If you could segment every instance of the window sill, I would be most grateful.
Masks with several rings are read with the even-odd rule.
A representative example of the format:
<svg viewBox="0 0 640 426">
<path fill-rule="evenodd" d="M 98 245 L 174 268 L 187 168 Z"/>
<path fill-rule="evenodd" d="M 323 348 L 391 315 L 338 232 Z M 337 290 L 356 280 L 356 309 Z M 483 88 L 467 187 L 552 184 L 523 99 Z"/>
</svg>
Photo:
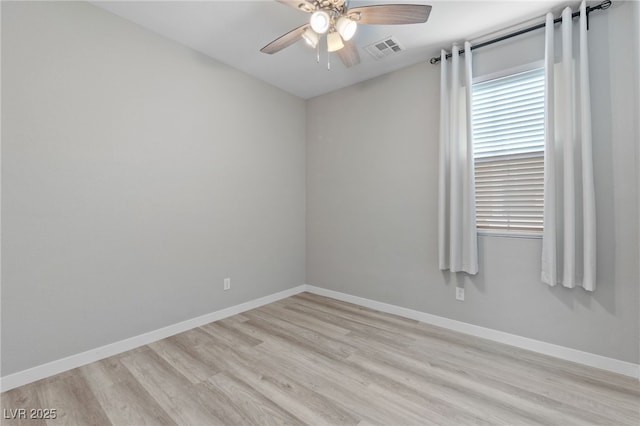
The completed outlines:
<svg viewBox="0 0 640 426">
<path fill-rule="evenodd" d="M 513 238 L 536 239 L 542 239 L 542 232 L 511 231 L 487 230 L 478 230 L 477 233 L 478 236 L 499 237 Z"/>
</svg>

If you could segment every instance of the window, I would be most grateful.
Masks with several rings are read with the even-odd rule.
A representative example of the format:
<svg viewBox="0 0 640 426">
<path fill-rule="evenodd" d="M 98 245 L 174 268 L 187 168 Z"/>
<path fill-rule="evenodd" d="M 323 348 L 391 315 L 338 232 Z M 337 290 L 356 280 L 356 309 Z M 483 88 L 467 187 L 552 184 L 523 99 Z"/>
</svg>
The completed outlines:
<svg viewBox="0 0 640 426">
<path fill-rule="evenodd" d="M 530 232 L 540 233 L 543 227 L 544 145 L 544 67 L 476 83 L 472 86 L 472 118 L 475 170 L 477 229 L 481 231 L 491 230 L 515 233 Z"/>
</svg>

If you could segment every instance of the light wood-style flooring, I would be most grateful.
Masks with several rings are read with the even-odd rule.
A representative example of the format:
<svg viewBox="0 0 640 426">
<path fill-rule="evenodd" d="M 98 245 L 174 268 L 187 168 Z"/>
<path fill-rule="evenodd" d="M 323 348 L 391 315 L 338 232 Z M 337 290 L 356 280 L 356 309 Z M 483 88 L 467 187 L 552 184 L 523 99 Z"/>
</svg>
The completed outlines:
<svg viewBox="0 0 640 426">
<path fill-rule="evenodd" d="M 309 293 L 302 294 L 176 335 L 146 346 L 3 393 L 2 409 L 56 408 L 57 420 L 2 420 L 2 425 L 26 424 L 47 425 L 253 425 L 309 424 L 316 425 L 470 425 L 640 425 L 640 383 L 636 380 L 473 337 Z"/>
</svg>

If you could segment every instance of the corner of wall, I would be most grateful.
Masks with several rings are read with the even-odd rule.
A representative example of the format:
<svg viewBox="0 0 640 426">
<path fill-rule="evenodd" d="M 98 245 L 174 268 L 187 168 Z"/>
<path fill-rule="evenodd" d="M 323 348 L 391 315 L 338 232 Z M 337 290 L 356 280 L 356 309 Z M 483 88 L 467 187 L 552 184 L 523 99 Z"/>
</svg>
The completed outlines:
<svg viewBox="0 0 640 426">
<path fill-rule="evenodd" d="M 636 117 L 640 116 L 640 2 L 632 2 L 635 9 L 634 17 L 635 39 L 635 47 L 634 51 L 636 56 L 635 60 L 636 76 L 635 80 L 636 86 L 636 100 L 635 105 Z M 640 145 L 640 121 L 636 119 L 636 169 L 637 187 L 638 229 L 638 236 L 637 240 L 638 250 L 638 260 L 637 265 L 640 265 Z M 640 324 L 640 291 L 638 291 L 638 321 Z M 640 362 L 640 335 L 638 336 L 639 354 L 639 364 Z M 638 271 L 639 280 L 638 285 L 640 288 L 640 271 Z"/>
</svg>

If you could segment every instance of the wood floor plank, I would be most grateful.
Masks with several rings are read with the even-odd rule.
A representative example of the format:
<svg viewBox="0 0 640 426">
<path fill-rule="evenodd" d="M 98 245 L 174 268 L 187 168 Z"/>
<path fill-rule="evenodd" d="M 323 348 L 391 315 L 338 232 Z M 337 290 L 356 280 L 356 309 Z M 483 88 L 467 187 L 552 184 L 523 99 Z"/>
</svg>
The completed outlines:
<svg viewBox="0 0 640 426">
<path fill-rule="evenodd" d="M 510 385 L 494 379 L 492 382 L 495 387 L 503 389 L 509 393 L 524 394 L 525 401 L 534 400 L 544 400 L 545 404 L 561 407 L 561 411 L 570 412 L 584 422 L 594 421 L 602 424 L 606 423 L 606 413 L 613 414 L 609 405 L 601 403 L 595 399 L 591 400 L 585 398 L 583 393 L 577 398 L 566 392 L 566 387 L 553 395 L 553 398 L 560 398 L 566 404 L 558 404 L 554 399 L 532 392 L 527 389 L 532 383 L 533 376 L 529 375 L 520 381 L 522 387 Z M 446 350 L 435 354 L 433 352 L 434 341 L 432 339 L 427 346 L 421 346 L 421 348 L 413 353 L 423 359 L 425 355 L 431 355 L 428 359 L 435 359 L 439 363 L 445 363 L 452 357 L 456 357 L 468 351 L 469 346 L 459 345 L 459 350 L 452 351 L 451 344 L 445 344 Z M 471 352 L 470 356 L 461 363 L 467 370 L 472 369 L 478 364 L 478 352 Z M 624 395 L 632 400 L 633 412 L 627 412 L 627 420 L 637 418 L 637 398 L 633 393 Z M 357 344 L 367 346 L 371 338 L 360 338 Z M 489 380 L 486 375 L 480 373 L 479 381 L 485 381 Z M 450 370 L 454 372 L 460 368 L 450 364 Z M 486 371 L 491 371 L 491 365 L 486 365 Z M 494 367 L 496 359 L 492 358 L 491 363 Z M 357 332 L 352 332 L 349 336 L 353 338 Z M 390 349 L 397 349 L 394 347 L 386 346 Z M 626 414 L 617 412 L 618 416 Z M 574 404 L 579 400 L 582 404 Z M 549 391 L 548 385 L 544 391 Z M 517 367 L 522 367 L 522 363 Z M 476 370 L 477 374 L 481 370 Z M 512 373 L 516 373 L 515 369 Z"/>
<path fill-rule="evenodd" d="M 104 411 L 114 425 L 154 425 L 163 426 L 178 425 L 124 366 L 119 359 L 110 358 L 84 366 L 79 369 Z"/>
<path fill-rule="evenodd" d="M 190 353 L 190 349 L 182 344 L 178 338 L 173 336 L 153 343 L 147 346 L 164 359 L 192 383 L 196 384 L 201 382 L 218 373 L 220 371 L 209 363 L 204 362 L 195 357 Z"/>
<path fill-rule="evenodd" d="M 467 424 L 472 423 L 481 424 L 484 420 L 490 424 L 502 424 L 521 423 L 526 420 L 530 421 L 529 416 L 520 416 L 510 408 L 506 408 L 489 400 L 491 393 L 487 395 L 472 391 L 459 385 L 454 375 L 450 375 L 447 380 L 442 380 L 436 373 L 431 373 L 432 363 L 421 360 L 414 360 L 404 357 L 399 352 L 397 357 L 390 356 L 381 349 L 374 352 L 364 351 L 345 360 L 353 370 L 353 374 L 370 377 L 374 385 L 391 390 L 409 400 L 423 403 L 449 418 L 457 419 L 456 423 Z M 422 371 L 418 374 L 410 368 L 406 372 L 404 368 L 411 367 L 415 363 L 424 365 L 427 373 Z"/>
<path fill-rule="evenodd" d="M 431 406 L 435 405 L 433 400 L 429 401 L 430 405 L 425 404 L 426 398 L 412 398 L 406 399 L 398 398 L 399 389 L 403 385 L 393 380 L 388 380 L 384 377 L 362 374 L 354 376 L 366 380 L 353 383 L 346 383 L 346 388 L 342 389 L 336 383 L 345 383 L 358 368 L 353 366 L 320 359 L 308 360 L 299 364 L 300 355 L 295 353 L 297 347 L 288 345 L 286 340 L 271 340 L 265 335 L 265 343 L 255 350 L 262 350 L 267 347 L 265 355 L 265 363 L 270 365 L 270 369 L 278 369 L 278 366 L 285 365 L 286 370 L 285 375 L 295 371 L 298 378 L 306 383 L 313 383 L 314 387 L 320 388 L 330 397 L 338 397 L 337 401 L 349 401 L 349 408 L 353 410 L 359 410 L 358 414 L 366 418 L 368 414 L 379 420 L 385 418 L 389 422 L 397 421 L 405 415 L 404 424 L 416 424 L 418 417 L 423 424 L 432 423 L 426 419 L 438 418 L 441 424 L 448 424 L 447 420 L 463 418 L 467 420 L 466 424 L 483 424 L 480 418 L 462 413 L 453 416 L 453 409 L 445 414 L 439 413 L 441 406 L 435 411 L 431 410 Z M 352 399 L 356 389 L 361 389 L 360 393 L 368 394 L 377 402 Z M 374 380 L 382 385 L 374 388 L 380 392 L 374 392 L 372 387 Z M 281 354 L 294 354 L 287 357 L 281 358 Z M 402 415 L 397 411 L 397 407 L 402 407 Z M 248 322 L 243 325 L 249 328 L 252 323 Z M 396 407 L 395 412 L 390 406 Z"/>
<path fill-rule="evenodd" d="M 419 415 L 413 410 L 406 410 L 394 403 L 398 396 L 387 391 L 380 393 L 371 390 L 369 381 L 349 377 L 342 365 L 338 365 L 335 361 L 329 360 L 328 365 L 319 360 L 311 363 L 305 361 L 294 351 L 287 350 L 287 346 L 282 347 L 281 342 L 267 341 L 255 349 L 263 352 L 263 363 L 271 370 L 275 370 L 287 378 L 300 381 L 327 399 L 331 400 L 333 404 L 352 412 L 354 416 L 369 422 L 380 424 L 433 424 L 428 419 Z"/>
<path fill-rule="evenodd" d="M 285 410 L 274 403 L 241 380 L 225 373 L 222 373 L 211 378 L 207 381 L 208 385 L 216 388 L 218 392 L 226 395 L 228 403 L 233 406 L 249 420 L 248 424 L 259 425 L 297 425 L 303 423 Z"/>
<path fill-rule="evenodd" d="M 410 406 L 416 411 L 431 418 L 440 418 L 442 423 L 446 419 L 465 419 L 467 422 L 456 422 L 460 424 L 482 424 L 482 420 L 469 412 L 465 413 L 460 410 L 454 415 L 455 407 L 450 407 L 445 401 L 429 396 L 419 396 L 416 390 L 407 388 L 405 383 L 401 383 L 392 377 L 381 375 L 379 371 L 375 373 L 371 373 L 362 369 L 360 365 L 349 363 L 350 364 L 331 362 L 323 365 L 324 360 L 318 359 L 312 360 L 308 359 L 298 367 L 309 373 L 315 373 L 317 377 L 306 377 L 305 383 L 315 380 L 328 380 L 326 388 L 330 394 L 340 394 L 339 389 L 335 388 L 337 382 L 345 382 L 348 378 L 357 377 L 360 381 L 356 383 L 348 383 L 347 391 L 364 387 L 362 391 L 374 395 L 379 395 L 371 392 L 374 385 L 378 385 L 375 389 L 384 390 L 379 396 L 380 403 L 376 404 L 377 408 L 383 407 L 399 395 L 407 397 L 405 401 L 395 402 L 400 405 Z M 275 345 L 273 348 L 267 346 L 271 359 L 278 358 L 273 354 L 294 354 L 288 359 L 283 359 L 277 363 L 287 365 L 287 370 L 292 370 L 300 356 L 295 353 L 296 348 L 287 346 L 285 341 L 271 341 L 265 336 L 265 345 Z M 352 409 L 362 403 L 361 401 L 351 401 L 349 405 Z M 349 400 L 347 396 L 341 395 L 339 400 Z M 250 322 L 243 325 L 250 327 Z M 434 393 L 440 389 L 433 388 Z M 276 364 L 270 368 L 277 368 Z M 366 405 L 362 409 L 366 411 Z M 433 411 L 429 409 L 435 407 Z"/>
<path fill-rule="evenodd" d="M 212 336 L 212 344 L 202 348 L 216 358 L 224 360 L 223 369 L 232 376 L 239 378 L 254 389 L 280 406 L 284 407 L 297 418 L 308 424 L 345 425 L 353 425 L 358 424 L 359 420 L 350 414 L 348 410 L 334 403 L 313 390 L 306 383 L 306 377 L 297 377 L 282 373 L 288 371 L 290 364 L 285 362 L 273 365 L 269 368 L 265 368 L 265 360 L 272 357 L 272 352 L 260 351 L 264 345 L 256 347 L 237 346 L 218 336 Z"/>
<path fill-rule="evenodd" d="M 638 391 L 637 380 L 603 371 L 510 346 L 459 333 L 411 320 L 404 319 L 345 302 L 338 301 L 307 293 L 303 293 L 289 299 L 305 301 L 311 307 L 316 309 L 324 307 L 326 311 L 337 313 L 340 309 L 364 317 L 370 315 L 377 320 L 376 325 L 380 326 L 386 319 L 390 320 L 403 335 L 415 336 L 416 342 L 411 344 L 432 346 L 435 342 L 434 338 L 449 345 L 456 347 L 455 353 L 466 351 L 473 352 L 474 356 L 482 356 L 493 361 L 496 355 L 500 355 L 504 361 L 519 365 L 519 369 L 534 368 L 538 374 L 541 369 L 547 371 L 550 376 L 561 379 L 567 377 L 572 381 L 577 376 L 583 384 L 590 383 L 594 384 L 596 388 L 609 387 L 613 392 L 620 391 L 626 397 L 630 396 L 634 399 L 639 396 Z"/>
<path fill-rule="evenodd" d="M 308 305 L 302 305 L 297 303 L 286 306 L 289 310 L 312 317 L 331 324 L 344 327 L 352 331 L 358 331 L 371 336 L 380 342 L 384 342 L 395 345 L 405 346 L 415 342 L 414 338 L 405 334 L 398 333 L 397 330 L 390 329 L 389 325 L 384 325 L 380 328 L 381 323 L 367 323 L 366 318 L 359 317 L 355 317 L 337 310 L 332 311 L 318 306 Z"/>
<path fill-rule="evenodd" d="M 216 417 L 216 411 L 203 402 L 189 380 L 183 376 L 155 352 L 150 349 L 142 353 L 137 353 L 122 359 L 123 363 L 146 390 L 156 401 L 172 418 L 177 424 L 184 425 L 224 424 L 226 419 Z"/>
<path fill-rule="evenodd" d="M 254 310 L 245 314 L 251 319 L 247 322 L 256 327 L 285 338 L 290 338 L 295 335 L 298 344 L 321 353 L 330 358 L 343 358 L 354 352 L 356 348 L 345 341 L 340 341 L 310 329 L 283 320 L 274 315 L 269 314 L 259 310 Z"/>
<path fill-rule="evenodd" d="M 13 425 L 275 425 L 288 424 L 337 425 L 599 425 L 640 426 L 640 381 L 565 361 L 317 295 L 302 293 L 174 336 L 1 394 L 1 408 L 56 408 L 58 419 L 47 421 L 35 419 L 2 419 L 2 424 Z"/>
<path fill-rule="evenodd" d="M 367 386 L 371 383 L 363 378 L 347 375 L 344 366 L 332 358 L 328 358 L 322 354 L 309 352 L 292 340 L 277 334 L 270 334 L 266 331 L 256 327 L 250 320 L 242 324 L 234 324 L 235 327 L 241 327 L 249 330 L 253 328 L 264 342 L 252 349 L 254 354 L 261 354 L 261 363 L 267 367 L 268 371 L 276 370 L 287 376 L 297 379 L 338 404 L 346 404 L 350 410 L 354 411 L 355 415 L 369 421 L 378 422 L 384 424 L 412 424 L 425 423 L 425 420 L 412 413 L 391 408 L 389 403 L 380 395 L 374 395 L 367 391 Z M 393 399 L 391 395 L 384 395 L 388 398 Z M 375 396 L 377 403 L 371 400 Z"/>
<path fill-rule="evenodd" d="M 56 408 L 58 417 L 54 420 L 47 420 L 47 424 L 57 424 L 86 426 L 93 425 L 98 426 L 111 425 L 111 422 L 83 377 L 80 373 L 72 370 L 41 381 L 37 389 L 39 398 L 44 407 Z"/>
<path fill-rule="evenodd" d="M 437 341 L 431 341 L 429 345 L 424 346 L 400 349 L 394 346 L 374 342 L 367 336 L 355 332 L 351 332 L 348 337 L 364 351 L 370 351 L 378 354 L 388 351 L 398 354 L 408 356 L 424 364 L 425 357 L 431 366 L 446 370 L 453 375 L 462 374 L 482 383 L 490 383 L 497 389 L 501 389 L 509 393 L 519 394 L 531 400 L 541 400 L 552 405 L 565 404 L 563 409 L 572 411 L 580 418 L 605 420 L 607 413 L 613 414 L 610 402 L 607 397 L 598 394 L 592 395 L 581 392 L 574 393 L 568 392 L 566 386 L 559 386 L 552 381 L 554 377 L 538 372 L 525 371 L 521 365 L 513 366 L 505 366 L 504 361 L 499 371 L 495 367 L 495 359 L 485 360 L 482 355 L 471 351 L 465 351 L 463 347 L 453 350 L 451 346 Z M 615 404 L 618 415 L 633 417 L 633 410 L 625 413 L 624 404 Z"/>
<path fill-rule="evenodd" d="M 240 313 L 227 318 L 226 319 L 227 321 L 232 322 L 243 322 L 248 320 L 249 319 L 245 317 L 243 313 Z"/>
<path fill-rule="evenodd" d="M 263 329 L 255 326 L 250 320 L 246 322 L 234 324 L 233 327 L 237 327 L 247 332 L 260 337 L 264 342 L 251 349 L 251 353 L 255 355 L 260 361 L 266 363 L 270 361 L 270 357 L 278 360 L 277 362 L 288 368 L 295 364 L 308 371 L 317 371 L 319 375 L 326 377 L 328 374 L 332 374 L 342 368 L 342 364 L 336 362 L 334 358 L 327 357 L 322 352 L 309 351 L 303 346 L 299 345 L 296 340 L 293 340 L 288 337 L 277 334 L 271 334 Z M 371 382 L 362 377 L 349 375 L 343 375 L 340 383 L 346 386 L 360 389 L 365 387 Z M 271 368 L 277 368 L 269 364 Z"/>
<path fill-rule="evenodd" d="M 561 404 L 568 410 L 574 410 L 579 418 L 584 415 L 586 419 L 596 419 L 610 415 L 625 416 L 630 419 L 637 417 L 637 397 L 629 395 L 622 399 L 615 394 L 603 394 L 601 389 L 595 388 L 588 388 L 574 381 L 564 380 L 560 383 L 557 376 L 540 371 L 525 369 L 518 365 L 509 365 L 508 360 L 504 360 L 499 371 L 493 368 L 496 359 L 484 359 L 479 356 L 473 360 L 464 359 L 466 374 L 474 377 L 478 380 L 490 384 L 497 389 L 501 389 L 511 393 L 526 395 L 529 400 L 538 400 L 552 405 L 556 403 Z M 437 364 L 451 370 L 459 368 L 457 364 L 438 358 Z M 434 351 L 429 353 L 440 358 L 442 352 Z M 417 352 L 425 353 L 424 349 Z"/>
<path fill-rule="evenodd" d="M 40 383 L 35 383 L 24 386 L 0 394 L 0 407 L 2 411 L 2 419 L 0 423 L 4 426 L 46 426 L 46 420 L 37 416 L 32 416 L 32 410 L 45 409 L 39 398 L 37 390 Z"/>
<path fill-rule="evenodd" d="M 482 418 L 488 419 L 495 424 L 517 424 L 526 423 L 549 424 L 549 419 L 554 417 L 563 424 L 572 424 L 568 417 L 559 412 L 553 412 L 548 407 L 534 405 L 529 401 L 490 387 L 461 375 L 454 375 L 449 371 L 444 371 L 406 357 L 391 357 L 381 356 L 377 360 L 358 355 L 354 355 L 350 359 L 354 366 L 362 366 L 390 378 L 398 378 L 419 391 L 426 386 L 429 393 L 435 391 L 449 400 L 464 401 L 463 405 L 471 412 L 482 413 Z"/>
<path fill-rule="evenodd" d="M 230 328 L 224 324 L 219 322 L 203 325 L 201 329 L 210 334 L 234 346 L 243 345 L 250 346 L 254 346 L 261 343 L 261 341 L 246 334 Z"/>
<path fill-rule="evenodd" d="M 427 354 L 438 363 L 446 363 L 450 361 L 452 369 L 458 365 L 464 365 L 467 371 L 472 370 L 485 377 L 492 375 L 499 380 L 503 377 L 508 376 L 510 380 L 528 389 L 538 389 L 553 398 L 570 403 L 576 400 L 572 395 L 580 394 L 579 400 L 585 409 L 596 409 L 600 406 L 597 412 L 601 413 L 613 404 L 618 409 L 636 411 L 637 407 L 638 394 L 634 391 L 625 391 L 621 392 L 616 388 L 602 395 L 603 385 L 584 383 L 585 377 L 564 374 L 556 369 L 540 368 L 522 359 L 510 355 L 500 357 L 500 370 L 495 370 L 496 355 L 483 350 L 478 350 L 472 346 L 465 346 L 461 344 L 452 344 L 436 339 L 425 338 L 406 348 L 405 352 L 421 356 Z M 574 388 L 575 393 L 566 391 Z"/>
<path fill-rule="evenodd" d="M 429 336 L 434 337 L 469 348 L 481 351 L 490 356 L 496 356 L 509 361 L 519 362 L 533 369 L 546 372 L 555 376 L 573 379 L 577 378 L 586 382 L 591 382 L 600 387 L 609 387 L 620 388 L 624 394 L 639 395 L 638 383 L 636 379 L 583 365 L 508 345 L 499 343 L 434 326 L 429 324 L 419 323 L 416 327 L 422 329 Z"/>
<path fill-rule="evenodd" d="M 340 338 L 350 333 L 349 329 L 322 321 L 316 319 L 308 315 L 302 314 L 286 308 L 286 304 L 279 304 L 275 303 L 261 307 L 261 310 L 273 316 L 275 316 L 283 320 L 294 324 L 299 325 L 331 338 Z"/>
<path fill-rule="evenodd" d="M 320 305 L 337 308 L 349 311 L 353 313 L 365 315 L 368 318 L 373 318 L 380 319 L 388 323 L 391 323 L 398 327 L 405 326 L 409 326 L 414 327 L 419 324 L 419 321 L 375 310 L 362 306 L 347 302 L 329 298 L 306 292 L 305 292 L 283 300 L 286 301 L 301 300 L 299 299 L 310 301 Z"/>
</svg>

